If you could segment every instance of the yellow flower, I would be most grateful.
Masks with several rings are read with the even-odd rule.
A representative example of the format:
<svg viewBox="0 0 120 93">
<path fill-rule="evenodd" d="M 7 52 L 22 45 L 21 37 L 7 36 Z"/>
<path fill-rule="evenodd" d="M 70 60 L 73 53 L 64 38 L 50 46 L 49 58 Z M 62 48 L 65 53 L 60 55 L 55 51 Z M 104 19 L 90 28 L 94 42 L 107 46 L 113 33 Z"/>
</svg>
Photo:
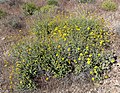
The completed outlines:
<svg viewBox="0 0 120 93">
<path fill-rule="evenodd" d="M 24 58 L 22 61 L 23 62 L 25 62 Z"/>
<path fill-rule="evenodd" d="M 105 79 L 109 78 L 108 75 L 105 75 Z"/>
<path fill-rule="evenodd" d="M 91 32 L 90 31 L 90 35 L 93 35 L 95 33 Z"/>
<path fill-rule="evenodd" d="M 110 40 L 106 40 L 106 42 L 110 42 Z"/>
<path fill-rule="evenodd" d="M 90 71 L 90 74 L 93 75 L 93 73 L 94 72 Z"/>
<path fill-rule="evenodd" d="M 81 48 L 77 48 L 78 52 L 80 49 Z"/>
<path fill-rule="evenodd" d="M 85 53 L 86 54 L 88 54 L 87 50 Z"/>
<path fill-rule="evenodd" d="M 105 75 L 104 77 L 105 79 L 109 78 L 108 75 Z"/>
<path fill-rule="evenodd" d="M 20 68 L 16 68 L 16 71 L 20 70 L 18 69 Z"/>
<path fill-rule="evenodd" d="M 89 59 L 87 62 L 88 66 L 91 62 Z"/>
<path fill-rule="evenodd" d="M 28 51 L 31 51 L 31 48 L 29 48 Z"/>
<path fill-rule="evenodd" d="M 58 31 L 61 35 L 61 30 L 59 30 Z"/>
<path fill-rule="evenodd" d="M 103 38 L 102 34 L 101 36 L 100 34 L 100 38 Z"/>
<path fill-rule="evenodd" d="M 104 41 L 105 40 L 101 40 L 100 43 L 100 45 L 102 45 Z"/>
<path fill-rule="evenodd" d="M 81 60 L 80 56 L 78 59 L 79 60 Z"/>
<path fill-rule="evenodd" d="M 30 64 L 25 65 L 28 67 L 29 65 Z"/>
<path fill-rule="evenodd" d="M 18 67 L 21 65 L 18 63 L 15 65 Z"/>
<path fill-rule="evenodd" d="M 103 47 L 102 50 L 103 51 L 104 51 Z"/>
<path fill-rule="evenodd" d="M 90 49 L 88 48 L 90 47 L 86 46 L 86 50 Z"/>
<path fill-rule="evenodd" d="M 77 28 L 75 29 L 79 31 L 81 29 L 79 27 L 75 27 Z"/>
<path fill-rule="evenodd" d="M 94 69 L 97 69 L 98 67 L 99 66 L 95 66 Z"/>
<path fill-rule="evenodd" d="M 11 82 L 10 80 L 10 84 L 13 84 L 12 80 Z"/>
<path fill-rule="evenodd" d="M 31 54 L 31 52 L 28 52 L 28 54 Z"/>
<path fill-rule="evenodd" d="M 86 59 L 89 61 L 92 59 L 88 58 Z"/>
<path fill-rule="evenodd" d="M 68 46 L 68 43 L 64 44 L 67 46 Z"/>
<path fill-rule="evenodd" d="M 47 77 L 46 80 L 47 81 L 50 79 Z"/>
<path fill-rule="evenodd" d="M 58 56 L 58 54 L 55 55 Z"/>
<path fill-rule="evenodd" d="M 22 84 L 22 81 L 20 81 L 20 84 Z"/>
<path fill-rule="evenodd" d="M 90 27 L 88 27 L 87 30 L 90 30 Z"/>
<path fill-rule="evenodd" d="M 77 62 L 74 58 L 74 62 L 77 63 Z"/>
<path fill-rule="evenodd" d="M 83 56 L 82 52 L 81 54 L 80 52 L 80 56 Z"/>
<path fill-rule="evenodd" d="M 94 73 L 97 73 L 96 68 L 94 68 Z"/>
<path fill-rule="evenodd" d="M 99 52 L 98 56 L 99 58 L 101 54 Z"/>
<path fill-rule="evenodd" d="M 11 84 L 9 88 L 12 89 L 13 88 Z"/>
<path fill-rule="evenodd" d="M 66 28 L 67 26 L 66 25 L 62 28 Z"/>
<path fill-rule="evenodd" d="M 64 41 L 66 41 L 66 38 L 64 38 Z"/>
<path fill-rule="evenodd" d="M 67 55 L 70 56 L 70 53 Z"/>
<path fill-rule="evenodd" d="M 70 48 L 68 48 L 67 51 L 70 51 Z"/>
<path fill-rule="evenodd" d="M 95 80 L 93 76 L 92 79 L 93 82 Z"/>
<path fill-rule="evenodd" d="M 58 27 L 56 27 L 55 30 L 56 32 L 58 29 Z"/>
<path fill-rule="evenodd" d="M 56 35 L 56 33 L 53 33 L 53 35 Z"/>
<path fill-rule="evenodd" d="M 92 44 L 92 46 L 95 46 L 95 44 Z"/>
<path fill-rule="evenodd" d="M 58 49 L 59 48 L 62 46 L 58 45 Z"/>
<path fill-rule="evenodd" d="M 63 36 L 67 36 L 66 32 L 65 34 L 64 32 Z"/>
<path fill-rule="evenodd" d="M 61 59 L 64 60 L 64 58 Z"/>
<path fill-rule="evenodd" d="M 111 59 L 111 62 L 114 63 L 115 61 L 115 59 Z"/>
<path fill-rule="evenodd" d="M 10 74 L 9 79 L 12 79 L 12 75 L 11 76 Z"/>
</svg>

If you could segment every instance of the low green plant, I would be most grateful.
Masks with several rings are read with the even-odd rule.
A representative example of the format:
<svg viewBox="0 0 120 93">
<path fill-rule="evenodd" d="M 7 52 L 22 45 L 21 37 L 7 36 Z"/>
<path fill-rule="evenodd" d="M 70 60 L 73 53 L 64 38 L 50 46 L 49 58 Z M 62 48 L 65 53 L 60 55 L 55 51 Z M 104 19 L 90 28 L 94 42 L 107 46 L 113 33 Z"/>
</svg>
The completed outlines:
<svg viewBox="0 0 120 93">
<path fill-rule="evenodd" d="M 0 19 L 1 19 L 7 15 L 6 11 L 5 13 L 1 8 L 0 11 Z"/>
<path fill-rule="evenodd" d="M 80 3 L 91 3 L 95 2 L 95 0 L 76 0 Z"/>
<path fill-rule="evenodd" d="M 36 5 L 33 3 L 25 3 L 23 6 L 24 13 L 27 15 L 33 15 L 35 12 L 36 11 L 38 10 L 38 6 L 37 8 Z"/>
<path fill-rule="evenodd" d="M 46 5 L 42 7 L 41 6 L 40 11 L 42 13 L 53 13 L 54 11 L 54 6 L 52 5 Z"/>
<path fill-rule="evenodd" d="M 58 4 L 58 0 L 47 0 L 48 5 L 57 5 Z"/>
<path fill-rule="evenodd" d="M 17 17 L 15 16 L 10 19 L 9 19 L 8 23 L 10 27 L 14 28 L 14 29 L 20 29 L 25 26 L 21 23 L 20 19 Z M 12 20 L 11 20 L 12 19 Z"/>
<path fill-rule="evenodd" d="M 106 0 L 102 2 L 101 6 L 104 10 L 109 11 L 115 11 L 117 9 L 117 5 L 114 1 L 110 0 Z"/>
<path fill-rule="evenodd" d="M 0 3 L 5 3 L 6 2 L 10 0 L 0 0 Z"/>
<path fill-rule="evenodd" d="M 18 85 L 23 89 L 29 89 L 34 88 L 36 87 L 38 82 L 35 82 L 35 78 L 39 78 L 42 76 L 47 77 L 46 80 L 47 80 L 52 77 L 55 78 L 62 78 L 71 73 L 78 74 L 82 72 L 88 72 L 91 76 L 93 81 L 96 80 L 100 80 L 106 78 L 109 71 L 110 70 L 113 63 L 116 62 L 116 58 L 113 53 L 105 51 L 106 48 L 109 47 L 110 41 L 109 42 L 110 34 L 106 28 L 104 27 L 104 23 L 99 20 L 95 20 L 94 18 L 85 17 L 68 19 L 64 18 L 55 17 L 55 18 L 42 19 L 42 20 L 37 21 L 33 29 L 33 34 L 34 32 L 37 37 L 35 41 L 34 39 L 34 42 L 23 42 L 16 45 L 13 50 L 13 54 L 12 54 L 15 60 L 16 75 L 19 82 Z M 104 76 L 102 75 L 107 74 Z"/>
</svg>

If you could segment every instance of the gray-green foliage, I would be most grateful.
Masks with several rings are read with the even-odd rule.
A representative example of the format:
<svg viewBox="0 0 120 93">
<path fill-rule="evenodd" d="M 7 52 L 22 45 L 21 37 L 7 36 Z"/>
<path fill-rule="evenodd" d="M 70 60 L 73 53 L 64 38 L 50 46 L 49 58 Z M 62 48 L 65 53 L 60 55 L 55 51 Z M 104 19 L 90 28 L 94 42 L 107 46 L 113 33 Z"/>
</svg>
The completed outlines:
<svg viewBox="0 0 120 93">
<path fill-rule="evenodd" d="M 39 8 L 33 3 L 27 3 L 23 5 L 23 9 L 25 14 L 28 15 L 33 15 Z"/>
<path fill-rule="evenodd" d="M 9 0 L 0 0 L 0 3 L 4 3 L 8 1 L 11 1 Z"/>
<path fill-rule="evenodd" d="M 0 11 L 0 19 L 6 16 L 7 14 L 8 13 L 4 12 L 1 8 Z"/>
<path fill-rule="evenodd" d="M 92 3 L 96 1 L 94 0 L 77 0 L 78 2 L 83 3 Z"/>
</svg>

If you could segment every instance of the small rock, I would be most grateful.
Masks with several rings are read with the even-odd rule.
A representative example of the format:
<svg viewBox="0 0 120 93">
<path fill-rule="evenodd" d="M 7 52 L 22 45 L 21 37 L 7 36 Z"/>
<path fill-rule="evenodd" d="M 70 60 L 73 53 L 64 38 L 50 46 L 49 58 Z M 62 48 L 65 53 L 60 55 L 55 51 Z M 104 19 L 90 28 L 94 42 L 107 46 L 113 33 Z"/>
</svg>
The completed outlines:
<svg viewBox="0 0 120 93">
<path fill-rule="evenodd" d="M 4 82 L 3 78 L 1 76 L 0 78 L 0 82 Z"/>
<path fill-rule="evenodd" d="M 2 38 L 1 39 L 1 40 L 5 40 L 5 37 L 4 37 Z"/>
<path fill-rule="evenodd" d="M 9 93 L 9 91 L 7 90 L 3 93 Z"/>
</svg>

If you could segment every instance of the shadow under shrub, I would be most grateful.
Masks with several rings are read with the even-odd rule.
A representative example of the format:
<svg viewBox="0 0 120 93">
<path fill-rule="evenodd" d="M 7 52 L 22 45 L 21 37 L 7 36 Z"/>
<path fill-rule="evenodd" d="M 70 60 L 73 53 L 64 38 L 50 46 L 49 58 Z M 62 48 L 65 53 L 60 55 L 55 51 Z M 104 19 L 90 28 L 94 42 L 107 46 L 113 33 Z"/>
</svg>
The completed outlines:
<svg viewBox="0 0 120 93">
<path fill-rule="evenodd" d="M 39 20 L 35 25 L 33 31 L 36 34 L 37 38 L 34 42 L 22 42 L 15 46 L 13 50 L 13 56 L 16 60 L 15 59 L 16 78 L 17 78 L 19 82 L 18 81 L 19 88 L 26 89 L 30 89 L 34 88 L 38 85 L 37 84 L 34 80 L 36 79 L 34 78 L 40 78 L 41 76 L 45 76 L 47 81 L 50 78 L 62 78 L 68 74 L 72 73 L 77 74 L 81 73 L 82 72 L 88 72 L 91 76 L 92 81 L 95 81 L 103 79 L 108 78 L 107 74 L 110 70 L 113 63 L 116 62 L 116 58 L 114 54 L 108 51 L 105 51 L 106 47 L 109 47 L 110 42 L 109 39 L 110 35 L 108 31 L 100 20 L 97 20 L 88 18 L 84 18 L 80 18 L 64 19 L 54 18 L 44 21 Z"/>
</svg>

